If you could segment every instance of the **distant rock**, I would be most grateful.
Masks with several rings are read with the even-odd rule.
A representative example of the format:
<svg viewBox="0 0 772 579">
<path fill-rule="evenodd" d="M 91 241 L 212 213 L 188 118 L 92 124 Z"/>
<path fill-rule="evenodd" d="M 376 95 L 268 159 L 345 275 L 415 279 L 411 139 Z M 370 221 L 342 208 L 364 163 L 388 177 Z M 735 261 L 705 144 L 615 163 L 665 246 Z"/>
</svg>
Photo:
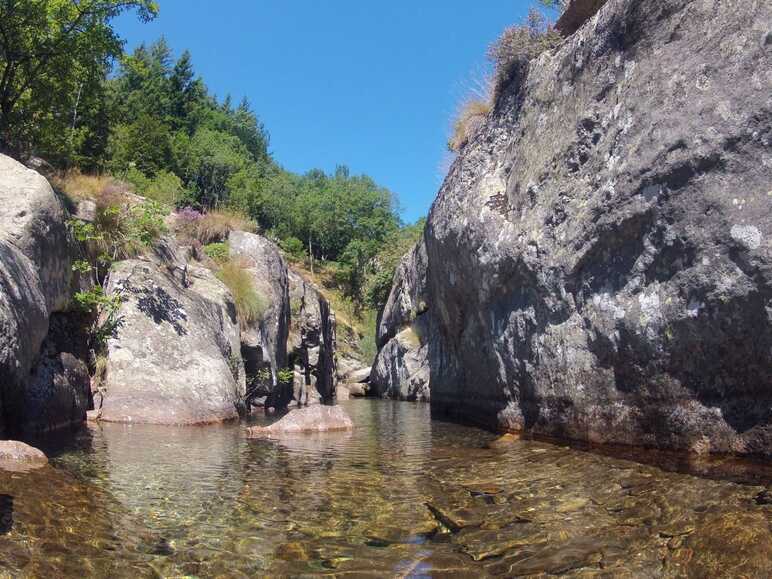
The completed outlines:
<svg viewBox="0 0 772 579">
<path fill-rule="evenodd" d="M 348 383 L 362 383 L 367 382 L 370 378 L 372 371 L 372 367 L 359 367 L 348 372 L 344 377 L 344 381 Z"/>
<path fill-rule="evenodd" d="M 38 449 L 19 441 L 5 440 L 0 442 L 0 469 L 4 470 L 19 471 L 24 471 L 42 467 L 48 464 L 48 460 L 45 454 Z"/>
<path fill-rule="evenodd" d="M 266 427 L 256 426 L 247 429 L 248 436 L 253 438 L 264 437 L 271 437 L 298 434 L 308 434 L 335 431 L 353 430 L 353 423 L 351 419 L 341 406 L 329 406 L 320 404 L 307 407 L 294 409 L 274 423 Z"/>
<path fill-rule="evenodd" d="M 183 285 L 166 264 L 157 261 L 134 259 L 116 263 L 111 271 L 107 285 L 108 294 L 121 294 L 123 301 L 119 313 L 120 323 L 113 337 L 108 340 L 108 361 L 104 385 L 105 393 L 101 410 L 101 420 L 111 422 L 148 423 L 178 425 L 218 422 L 238 417 L 238 407 L 245 392 L 244 371 L 240 356 L 239 328 L 232 298 L 226 287 L 207 269 L 192 266 L 188 273 L 188 286 Z"/>
<path fill-rule="evenodd" d="M 430 372 L 428 362 L 428 344 L 422 344 L 415 327 L 407 327 L 388 341 L 378 354 L 370 378 L 370 395 L 386 398 L 414 401 L 430 401 Z"/>
<path fill-rule="evenodd" d="M 317 401 L 329 404 L 335 400 L 337 379 L 335 356 L 336 340 L 336 325 L 335 316 L 326 300 L 314 287 L 293 271 L 289 271 L 288 276 L 291 314 L 291 321 L 289 341 L 289 355 L 298 375 L 298 393 L 295 397 L 300 404 Z"/>
<path fill-rule="evenodd" d="M 428 309 L 428 297 L 426 289 L 426 268 L 427 260 L 424 246 L 420 244 L 403 257 L 397 270 L 394 286 L 382 313 L 378 329 L 379 351 L 372 369 L 370 394 L 381 397 L 417 401 L 430 401 L 429 334 L 431 328 L 424 315 Z"/>
</svg>

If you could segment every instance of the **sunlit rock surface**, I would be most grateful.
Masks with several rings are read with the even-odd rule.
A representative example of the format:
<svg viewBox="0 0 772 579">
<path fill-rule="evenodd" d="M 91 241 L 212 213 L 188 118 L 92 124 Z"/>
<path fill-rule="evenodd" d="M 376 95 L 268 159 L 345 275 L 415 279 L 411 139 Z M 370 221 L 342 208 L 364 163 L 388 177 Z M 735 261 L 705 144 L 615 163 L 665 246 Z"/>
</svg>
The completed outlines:
<svg viewBox="0 0 772 579">
<path fill-rule="evenodd" d="M 244 376 L 240 355 L 239 328 L 232 298 L 224 285 L 208 269 L 191 267 L 185 284 L 164 264 L 153 260 L 133 259 L 113 265 L 106 288 L 109 294 L 119 294 L 123 299 L 118 315 L 120 321 L 108 344 L 105 395 L 101 411 L 101 420 L 113 422 L 149 423 L 178 425 L 217 422 L 238 417 L 237 407 L 244 393 Z"/>
<path fill-rule="evenodd" d="M 30 383 L 30 373 L 36 363 L 43 342 L 48 332 L 51 313 L 64 310 L 69 303 L 72 257 L 66 227 L 67 214 L 63 206 L 44 177 L 7 156 L 0 155 L 0 401 L 0 433 L 5 426 L 13 430 L 24 430 L 36 418 L 28 416 L 27 396 L 43 397 L 50 383 Z M 54 420 L 68 423 L 70 415 L 58 415 Z"/>
<path fill-rule="evenodd" d="M 248 429 L 248 436 L 252 437 L 269 436 L 267 437 L 298 434 L 337 431 L 353 429 L 354 425 L 344 408 L 340 406 L 315 405 L 307 407 L 294 409 L 269 426 L 255 426 Z"/>
<path fill-rule="evenodd" d="M 433 409 L 495 428 L 597 442 L 772 456 L 772 163 L 770 159 L 772 70 L 772 3 L 759 1 L 611 0 L 552 53 L 543 54 L 506 86 L 487 121 L 459 153 L 431 209 L 423 242 L 403 263 L 378 332 L 381 340 L 379 383 L 385 391 L 401 391 L 407 349 L 388 345 L 406 327 L 418 328 L 415 355 L 425 346 Z"/>
</svg>

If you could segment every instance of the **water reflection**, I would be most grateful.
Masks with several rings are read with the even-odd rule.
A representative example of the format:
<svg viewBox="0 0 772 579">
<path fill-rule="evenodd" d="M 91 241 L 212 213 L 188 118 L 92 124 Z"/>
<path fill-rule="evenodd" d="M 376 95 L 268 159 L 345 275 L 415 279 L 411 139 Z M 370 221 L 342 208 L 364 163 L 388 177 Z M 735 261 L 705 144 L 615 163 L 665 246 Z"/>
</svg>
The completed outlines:
<svg viewBox="0 0 772 579">
<path fill-rule="evenodd" d="M 442 576 L 556 574 L 591 576 L 772 576 L 772 507 L 764 486 L 707 479 L 656 467 L 537 441 L 511 440 L 493 445 L 494 435 L 472 428 L 430 420 L 427 405 L 352 400 L 346 404 L 357 427 L 353 433 L 331 433 L 277 440 L 247 440 L 240 425 L 181 428 L 105 424 L 85 432 L 63 445 L 45 448 L 54 455 L 52 466 L 28 473 L 0 472 L 0 569 L 31 576 L 146 577 L 191 575 L 200 577 L 310 574 L 433 575 Z M 754 483 L 765 482 L 763 471 L 752 470 Z"/>
</svg>

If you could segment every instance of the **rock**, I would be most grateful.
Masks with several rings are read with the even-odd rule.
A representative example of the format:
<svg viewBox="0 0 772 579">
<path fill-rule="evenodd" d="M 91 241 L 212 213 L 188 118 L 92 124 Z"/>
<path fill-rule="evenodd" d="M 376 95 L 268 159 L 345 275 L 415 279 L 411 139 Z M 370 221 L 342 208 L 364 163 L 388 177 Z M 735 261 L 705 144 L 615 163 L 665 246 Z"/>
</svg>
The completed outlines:
<svg viewBox="0 0 772 579">
<path fill-rule="evenodd" d="M 597 442 L 772 456 L 772 237 L 769 78 L 762 73 L 772 66 L 768 35 L 772 20 L 772 4 L 734 0 L 718 3 L 646 0 L 609 0 L 598 13 L 553 51 L 542 55 L 503 88 L 491 115 L 454 162 L 430 213 L 423 239 L 401 267 L 379 327 L 380 368 L 373 381 L 393 391 L 405 374 L 405 350 L 387 343 L 417 322 L 426 353 L 433 409 L 498 429 Z"/>
<path fill-rule="evenodd" d="M 3 431 L 3 418 L 10 423 L 4 425 L 13 431 L 24 427 L 25 415 L 24 401 L 30 374 L 47 332 L 50 315 L 68 306 L 71 277 L 71 257 L 66 225 L 66 211 L 46 180 L 37 173 L 6 156 L 0 155 L 0 397 L 2 404 L 0 411 L 0 431 Z"/>
<path fill-rule="evenodd" d="M 245 392 L 243 367 L 239 353 L 240 343 L 234 303 L 226 287 L 208 269 L 190 267 L 190 288 L 185 288 L 162 263 L 132 259 L 113 265 L 106 288 L 109 295 L 122 295 L 118 327 L 108 342 L 108 357 L 101 420 L 111 422 L 153 423 L 178 425 L 218 422 L 238 417 L 237 409 Z"/>
<path fill-rule="evenodd" d="M 39 468 L 48 464 L 48 460 L 43 452 L 22 442 L 9 440 L 0 441 L 0 469 L 16 471 L 21 470 L 23 471 L 35 468 Z"/>
<path fill-rule="evenodd" d="M 335 316 L 328 303 L 315 288 L 296 273 L 289 270 L 288 274 L 291 317 L 290 342 L 290 360 L 298 367 L 302 389 L 307 398 L 319 399 L 327 405 L 335 400 L 337 379 L 335 356 L 336 340 L 336 329 Z M 314 394 L 306 393 L 312 389 Z"/>
<path fill-rule="evenodd" d="M 347 383 L 342 386 L 348 390 L 349 396 L 354 397 L 367 397 L 369 390 L 369 385 L 366 383 L 358 383 Z"/>
<path fill-rule="evenodd" d="M 36 367 L 26 392 L 25 401 L 25 431 L 46 432 L 86 421 L 86 413 L 89 406 L 90 380 L 88 369 L 84 362 L 67 352 L 57 353 L 53 351 L 44 355 Z"/>
<path fill-rule="evenodd" d="M 362 361 L 344 353 L 338 352 L 337 362 L 336 366 L 337 376 L 339 380 L 345 380 L 346 376 L 353 371 L 363 368 L 365 365 Z"/>
<path fill-rule="evenodd" d="M 336 400 L 340 401 L 350 400 L 350 392 L 348 388 L 344 385 L 339 384 L 336 388 Z"/>
<path fill-rule="evenodd" d="M 378 328 L 378 338 L 380 349 L 376 358 L 370 380 L 372 386 L 371 393 L 377 396 L 416 401 L 428 401 L 430 397 L 430 368 L 428 360 L 428 333 L 430 329 L 424 316 L 428 309 L 426 288 L 426 255 L 423 245 L 419 244 L 403 258 L 397 270 L 394 287 L 384 308 Z"/>
<path fill-rule="evenodd" d="M 97 216 L 97 207 L 95 202 L 91 200 L 80 200 L 77 205 L 75 216 L 78 219 L 85 222 L 91 223 L 95 221 Z"/>
<path fill-rule="evenodd" d="M 564 36 L 569 36 L 575 32 L 586 22 L 600 10 L 607 0 L 571 0 L 563 13 L 555 24 L 555 28 Z"/>
<path fill-rule="evenodd" d="M 371 387 L 369 391 L 373 395 L 380 397 L 414 401 L 430 401 L 428 354 L 428 345 L 422 343 L 414 327 L 408 327 L 387 342 L 379 351 L 370 378 Z"/>
<path fill-rule="evenodd" d="M 253 397 L 266 397 L 265 407 L 284 408 L 293 399 L 293 383 L 279 383 L 278 371 L 287 367 L 287 345 L 290 323 L 290 311 L 289 288 L 287 267 L 276 245 L 264 237 L 240 231 L 233 231 L 228 239 L 231 259 L 240 259 L 251 274 L 256 289 L 266 302 L 266 311 L 260 320 L 241 329 L 241 352 L 248 380 L 253 383 Z M 271 377 L 267 380 L 258 378 L 262 372 L 267 370 Z"/>
<path fill-rule="evenodd" d="M 297 434 L 303 434 L 349 430 L 353 429 L 353 424 L 349 416 L 341 406 L 314 405 L 309 407 L 294 409 L 274 423 L 265 427 L 257 426 L 246 429 L 249 437 L 268 437 Z"/>
<path fill-rule="evenodd" d="M 344 381 L 350 383 L 364 383 L 369 381 L 372 370 L 372 367 L 361 367 L 351 371 L 344 376 Z"/>
</svg>

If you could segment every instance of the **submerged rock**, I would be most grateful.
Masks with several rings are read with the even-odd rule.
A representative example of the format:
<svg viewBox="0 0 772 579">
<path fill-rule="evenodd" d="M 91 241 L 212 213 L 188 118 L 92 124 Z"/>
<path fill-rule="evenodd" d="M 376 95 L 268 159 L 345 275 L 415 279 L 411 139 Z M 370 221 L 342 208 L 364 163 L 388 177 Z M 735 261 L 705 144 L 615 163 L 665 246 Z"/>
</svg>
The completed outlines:
<svg viewBox="0 0 772 579">
<path fill-rule="evenodd" d="M 375 381 L 383 392 L 402 394 L 408 372 L 404 359 L 425 347 L 433 408 L 495 428 L 597 442 L 772 456 L 772 245 L 770 85 L 772 4 L 734 0 L 718 3 L 647 0 L 612 0 L 554 51 L 545 53 L 510 78 L 487 121 L 459 153 L 433 205 L 422 241 L 402 264 L 379 328 L 380 351 Z M 422 339 L 411 349 L 389 342 L 416 323 Z"/>
<path fill-rule="evenodd" d="M 309 407 L 294 409 L 273 424 L 264 427 L 258 426 L 247 428 L 248 437 L 268 437 L 285 435 L 349 430 L 353 429 L 353 423 L 344 409 L 340 406 L 315 405 Z"/>
<path fill-rule="evenodd" d="M 48 460 L 45 454 L 40 450 L 22 442 L 9 440 L 0 441 L 0 469 L 5 470 L 28 470 L 32 468 L 39 468 L 48 464 Z"/>
<path fill-rule="evenodd" d="M 244 377 L 239 352 L 239 328 L 232 298 L 224 285 L 208 269 L 193 267 L 189 270 L 189 287 L 184 287 L 164 264 L 136 259 L 114 264 L 106 289 L 112 295 L 121 295 L 123 302 L 119 311 L 119 323 L 114 335 L 108 341 L 108 360 L 104 386 L 106 391 L 101 410 L 101 420 L 111 422 L 130 422 L 164 424 L 191 424 L 217 422 L 238 417 L 237 408 L 244 393 Z"/>
</svg>

